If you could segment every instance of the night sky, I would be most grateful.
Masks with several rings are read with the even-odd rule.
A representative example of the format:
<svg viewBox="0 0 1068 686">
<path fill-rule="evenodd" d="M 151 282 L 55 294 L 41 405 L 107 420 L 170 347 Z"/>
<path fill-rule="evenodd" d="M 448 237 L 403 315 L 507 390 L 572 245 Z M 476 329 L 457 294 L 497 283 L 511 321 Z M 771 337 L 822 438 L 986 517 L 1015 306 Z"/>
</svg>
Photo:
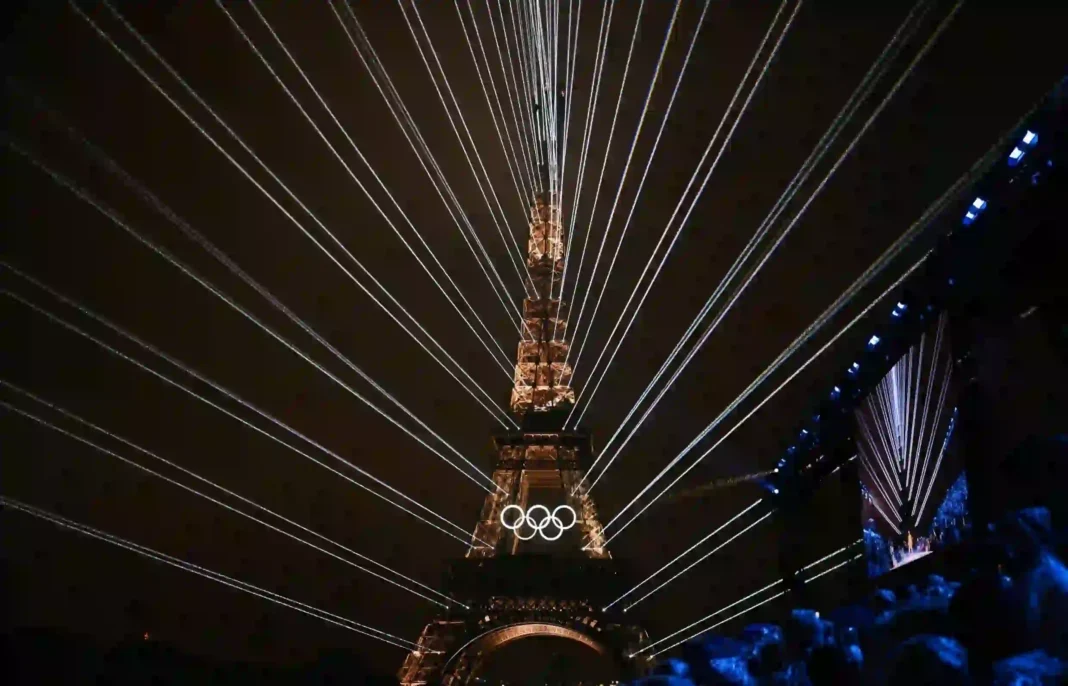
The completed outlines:
<svg viewBox="0 0 1068 686">
<path fill-rule="evenodd" d="M 6 136 L 119 212 L 138 232 L 163 246 L 370 399 L 400 416 L 387 401 L 98 165 L 33 103 L 35 96 L 100 147 L 452 445 L 488 473 L 496 422 L 65 3 L 45 3 L 21 16 L 5 37 Z M 606 521 L 623 506 L 1064 73 L 1063 19 L 1049 3 L 968 3 L 841 167 L 593 494 Z M 484 494 L 449 466 L 5 146 L 3 260 L 83 303 L 448 518 L 472 527 Z M 4 296 L 2 378 L 432 586 L 464 546 Z M 611 434 L 909 10 L 910 2 L 809 2 L 800 11 L 584 421 L 600 447 Z M 0 493 L 413 640 L 436 608 L 423 601 L 19 416 L 2 411 Z M 294 663 L 337 649 L 352 651 L 384 675 L 400 667 L 402 651 L 5 509 L 2 528 L 12 627 L 56 626 L 108 642 L 145 632 L 189 652 L 230 659 Z M 504 406 L 511 385 L 362 192 L 213 2 L 122 4 L 123 14 L 399 301 Z M 517 336 L 327 3 L 265 2 L 258 5 L 407 215 L 511 357 Z M 580 388 L 777 8 L 776 2 L 712 2 L 577 373 Z M 396 3 L 353 2 L 355 12 L 515 298 L 518 281 Z M 646 604 L 647 627 L 655 639 L 775 579 L 774 525 L 761 525 Z M 683 485 L 770 468 L 797 423 L 869 327 L 858 326 L 686 477 Z M 420 9 L 514 235 L 523 241 L 527 226 L 452 2 L 425 2 Z M 652 510 L 612 545 L 641 579 L 760 495 L 757 485 L 745 485 Z M 591 233 L 590 251 L 599 244 L 674 3 L 650 0 L 645 5 Z M 620 0 L 613 18 L 573 253 L 583 237 L 640 3 Z M 613 251 L 703 3 L 684 1 L 604 251 Z M 226 5 L 403 232 L 410 230 L 247 3 Z M 250 170 L 251 161 L 101 5 L 82 3 L 87 12 Z M 5 270 L 3 285 L 175 379 L 189 378 Z M 583 5 L 573 123 L 584 118 L 601 4 Z M 806 198 L 921 45 L 913 41 L 803 191 Z M 824 341 L 883 288 L 876 283 L 821 335 Z M 4 389 L 2 400 L 55 421 L 53 412 Z M 918 35 L 924 40 L 951 7 L 936 1 Z M 569 198 L 580 146 L 575 124 L 567 148 Z M 828 553 L 856 534 L 827 522 Z M 79 432 L 133 459 L 137 454 L 113 440 Z M 474 2 L 483 35 L 489 39 L 485 3 Z M 878 280 L 887 284 L 906 267 L 903 259 Z"/>
</svg>

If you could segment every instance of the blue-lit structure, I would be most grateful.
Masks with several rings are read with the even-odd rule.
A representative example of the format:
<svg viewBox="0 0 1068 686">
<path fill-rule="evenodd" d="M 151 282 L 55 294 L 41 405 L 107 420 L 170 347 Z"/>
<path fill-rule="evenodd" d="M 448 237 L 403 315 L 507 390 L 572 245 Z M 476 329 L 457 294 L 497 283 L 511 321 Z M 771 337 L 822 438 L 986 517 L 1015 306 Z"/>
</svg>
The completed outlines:
<svg viewBox="0 0 1068 686">
<path fill-rule="evenodd" d="M 1062 162 L 1068 155 L 1068 84 L 1067 79 L 1006 134 L 973 170 L 973 180 L 924 229 L 938 239 L 925 264 L 887 298 L 887 305 L 872 311 L 860 352 L 846 358 L 841 378 L 831 380 L 812 418 L 802 425 L 810 434 L 790 443 L 777 463 L 778 471 L 769 477 L 776 508 L 799 513 L 819 484 L 831 474 L 854 481 L 857 495 L 856 524 L 866 545 L 867 569 L 856 568 L 858 593 L 866 592 L 868 574 L 875 576 L 895 567 L 894 550 L 908 533 L 881 532 L 874 516 L 862 520 L 862 504 L 879 498 L 861 484 L 857 429 L 852 413 L 941 315 L 948 316 L 956 374 L 961 380 L 960 397 L 943 441 L 961 451 L 961 464 L 928 508 L 912 537 L 934 541 L 932 549 L 943 549 L 996 517 L 990 464 L 996 460 L 981 437 L 989 424 L 976 409 L 977 377 L 972 347 L 986 321 L 974 313 L 995 310 L 1017 316 L 1039 297 L 1049 299 L 1064 291 L 1063 263 L 1059 269 L 1052 251 L 1040 252 L 1028 246 L 1034 236 L 1046 237 L 1057 246 L 1057 224 L 1049 219 L 1063 215 L 1063 198 L 1068 196 Z M 779 561 L 784 579 L 798 577 L 804 558 L 795 539 L 806 534 L 787 525 L 784 529 Z M 1025 290 L 1008 279 L 1006 265 L 1013 261 L 1028 261 L 1027 277 L 1039 282 Z M 1054 336 L 1061 332 L 1060 349 L 1065 355 L 1064 322 L 1047 326 Z M 1064 308 L 1051 307 L 1039 310 L 1053 318 Z M 804 587 L 798 582 L 789 590 L 803 597 Z M 802 518 L 786 516 L 784 522 Z"/>
</svg>

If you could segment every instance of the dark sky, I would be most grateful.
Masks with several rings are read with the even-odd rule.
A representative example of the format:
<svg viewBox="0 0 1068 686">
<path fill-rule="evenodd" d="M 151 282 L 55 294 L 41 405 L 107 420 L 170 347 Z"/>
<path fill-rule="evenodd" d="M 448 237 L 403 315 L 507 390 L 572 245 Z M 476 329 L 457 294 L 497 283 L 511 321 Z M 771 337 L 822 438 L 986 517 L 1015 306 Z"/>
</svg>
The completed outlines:
<svg viewBox="0 0 1068 686">
<path fill-rule="evenodd" d="M 37 93 L 473 462 L 490 470 L 492 421 L 474 401 L 67 6 L 53 2 L 21 16 L 3 44 L 9 78 L 6 134 L 90 191 L 377 403 L 377 394 L 99 167 L 34 108 L 26 93 Z M 611 517 L 760 371 L 1064 72 L 1063 19 L 1048 3 L 968 3 L 840 169 L 594 493 L 604 516 Z M 483 493 L 422 447 L 19 157 L 5 149 L 4 259 L 113 320 L 461 525 L 474 522 Z M 800 12 L 586 418 L 597 447 L 608 438 L 912 5 L 808 1 Z M 4 297 L 4 378 L 422 581 L 434 584 L 463 546 Z M 46 429 L 3 411 L 2 493 L 400 635 L 416 637 L 433 606 Z M 111 640 L 145 631 L 194 653 L 292 663 L 332 649 L 352 649 L 383 674 L 399 667 L 402 651 L 7 511 L 3 526 L 16 626 L 57 626 Z M 502 404 L 508 402 L 508 381 L 216 6 L 200 3 L 139 3 L 123 10 L 134 25 L 437 340 Z M 327 4 L 263 2 L 262 10 L 406 213 L 511 356 L 515 334 Z M 600 349 L 777 7 L 775 2 L 713 2 L 592 332 L 590 354 Z M 507 280 L 507 257 L 396 4 L 354 3 L 355 10 L 465 209 Z M 685 485 L 771 467 L 794 426 L 868 327 L 861 326 L 788 387 L 688 477 Z M 761 526 L 648 604 L 648 629 L 656 638 L 774 579 L 771 526 Z M 452 3 L 421 3 L 421 12 L 516 236 L 526 233 L 508 171 Z M 613 545 L 643 578 L 757 496 L 755 485 L 652 511 Z M 674 3 L 647 1 L 591 234 L 591 249 L 600 239 Z M 624 0 L 614 14 L 575 248 L 582 239 L 639 3 Z M 621 201 L 628 208 L 702 5 L 685 1 Z M 227 5 L 380 201 L 386 198 L 246 4 Z M 88 12 L 201 121 L 210 119 L 107 12 L 90 4 Z M 573 119 L 581 122 L 590 83 L 600 5 L 590 2 L 583 8 Z M 919 46 L 912 43 L 817 174 L 822 176 Z M 20 279 L 5 273 L 3 284 L 81 325 L 89 324 Z M 920 34 L 925 37 L 950 8 L 937 2 Z M 166 365 L 124 343 L 120 347 L 162 371 Z M 569 169 L 577 167 L 578 138 L 568 142 Z M 615 249 L 621 221 L 615 218 L 605 251 Z M 40 408 L 5 391 L 3 399 L 35 411 Z M 849 537 L 828 532 L 828 552 Z M 578 370 L 577 387 L 587 379 L 592 356 Z"/>
</svg>

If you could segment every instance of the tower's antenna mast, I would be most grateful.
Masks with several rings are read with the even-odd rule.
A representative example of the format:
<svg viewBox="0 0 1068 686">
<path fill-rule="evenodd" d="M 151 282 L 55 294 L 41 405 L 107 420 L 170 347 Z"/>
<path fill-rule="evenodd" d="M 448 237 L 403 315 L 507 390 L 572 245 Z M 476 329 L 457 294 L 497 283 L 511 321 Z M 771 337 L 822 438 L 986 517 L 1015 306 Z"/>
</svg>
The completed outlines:
<svg viewBox="0 0 1068 686">
<path fill-rule="evenodd" d="M 535 194 L 543 194 L 547 203 L 556 206 L 556 186 L 563 181 L 555 176 L 559 171 L 563 154 L 562 146 L 563 138 L 563 118 L 554 115 L 565 111 L 564 93 L 555 82 L 546 81 L 544 88 L 535 90 L 532 106 L 539 147 L 541 151 L 541 160 L 538 166 L 538 179 L 539 187 L 535 190 Z M 555 76 L 554 70 L 549 70 L 545 78 L 550 79 Z"/>
</svg>

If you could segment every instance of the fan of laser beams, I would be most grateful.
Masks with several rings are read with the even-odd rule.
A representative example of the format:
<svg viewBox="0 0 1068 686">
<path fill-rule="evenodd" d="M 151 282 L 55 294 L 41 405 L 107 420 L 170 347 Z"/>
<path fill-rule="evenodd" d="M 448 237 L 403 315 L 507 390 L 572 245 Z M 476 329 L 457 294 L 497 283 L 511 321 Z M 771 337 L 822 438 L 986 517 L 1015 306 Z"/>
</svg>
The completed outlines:
<svg viewBox="0 0 1068 686">
<path fill-rule="evenodd" d="M 858 451 L 871 504 L 892 530 L 899 535 L 919 530 L 930 498 L 939 476 L 954 421 L 952 389 L 952 359 L 946 333 L 947 316 L 943 314 L 938 320 L 932 337 L 929 331 L 901 358 L 856 411 L 858 431 Z"/>
</svg>

